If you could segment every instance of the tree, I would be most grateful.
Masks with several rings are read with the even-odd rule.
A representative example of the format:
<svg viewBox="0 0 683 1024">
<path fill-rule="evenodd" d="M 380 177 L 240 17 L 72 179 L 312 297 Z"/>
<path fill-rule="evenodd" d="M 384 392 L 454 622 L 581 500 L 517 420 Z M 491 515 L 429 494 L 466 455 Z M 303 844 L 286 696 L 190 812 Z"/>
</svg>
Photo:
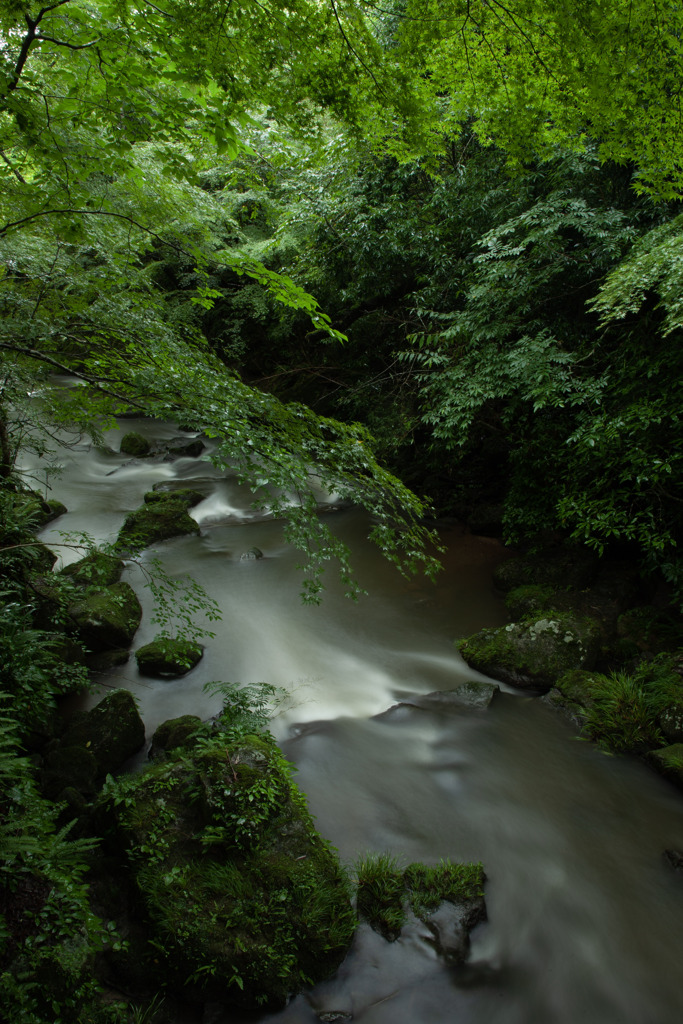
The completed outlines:
<svg viewBox="0 0 683 1024">
<path fill-rule="evenodd" d="M 363 67 L 378 46 L 353 4 L 322 6 L 313 2 L 224 5 L 212 0 L 135 5 L 124 0 L 59 0 L 54 4 L 10 3 L 2 8 L 3 49 L 0 76 L 0 234 L 3 374 L 1 472 L 8 475 L 20 436 L 9 412 L 35 380 L 37 368 L 72 372 L 89 384 L 49 410 L 54 418 L 83 426 L 131 405 L 205 430 L 220 441 L 216 459 L 222 464 L 237 464 L 247 480 L 271 490 L 271 505 L 288 520 L 288 537 L 309 552 L 305 597 L 316 600 L 325 561 L 336 556 L 351 590 L 347 551 L 319 520 L 308 474 L 315 473 L 324 485 L 365 505 L 377 519 L 371 533 L 404 569 L 420 560 L 433 569 L 422 503 L 376 463 L 366 431 L 317 418 L 302 406 L 285 405 L 246 386 L 211 353 L 195 318 L 172 316 L 149 271 L 159 254 L 172 249 L 192 270 L 195 286 L 185 306 L 209 309 L 218 293 L 210 287 L 209 271 L 248 275 L 266 287 L 277 300 L 307 314 L 318 329 L 340 338 L 311 295 L 249 254 L 231 250 L 234 222 L 218 202 L 198 187 L 198 173 L 217 152 L 229 158 L 240 150 L 238 127 L 258 104 L 276 102 L 280 116 L 300 125 L 315 116 L 308 98 L 347 107 L 353 120 L 352 86 L 360 66 L 344 60 L 350 46 Z"/>
<path fill-rule="evenodd" d="M 456 133 L 459 127 L 471 121 L 480 140 L 504 149 L 513 162 L 523 163 L 534 157 L 548 157 L 559 144 L 581 152 L 590 138 L 599 142 L 600 159 L 636 165 L 635 187 L 659 198 L 679 198 L 683 181 L 683 124 L 681 110 L 683 39 L 683 11 L 679 5 L 658 0 L 559 0 L 551 5 L 542 0 L 407 0 L 393 5 L 393 45 L 390 57 L 400 65 L 416 69 L 412 82 L 420 109 L 429 111 L 431 134 Z"/>
</svg>

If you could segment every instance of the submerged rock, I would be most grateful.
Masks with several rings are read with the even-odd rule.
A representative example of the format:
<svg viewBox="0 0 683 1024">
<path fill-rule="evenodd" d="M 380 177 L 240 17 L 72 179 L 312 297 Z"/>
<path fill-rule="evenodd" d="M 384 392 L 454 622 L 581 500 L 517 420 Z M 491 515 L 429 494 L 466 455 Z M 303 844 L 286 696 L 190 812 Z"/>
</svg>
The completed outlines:
<svg viewBox="0 0 683 1024">
<path fill-rule="evenodd" d="M 140 624 L 142 613 L 141 605 L 132 587 L 124 582 L 119 582 L 107 587 L 89 591 L 79 600 L 70 605 L 68 611 L 76 625 L 81 639 L 95 653 L 129 646 Z"/>
<path fill-rule="evenodd" d="M 151 927 L 159 973 L 172 986 L 200 985 L 208 998 L 220 998 L 246 1007 L 283 1006 L 296 991 L 329 975 L 341 962 L 350 944 L 355 927 L 348 880 L 331 849 L 316 832 L 302 798 L 291 780 L 286 762 L 270 736 L 245 736 L 231 741 L 226 734 L 207 734 L 205 742 L 189 750 L 185 747 L 125 782 L 125 797 L 102 807 L 119 840 L 128 849 L 128 860 Z"/>
<path fill-rule="evenodd" d="M 482 673 L 517 687 L 545 691 L 549 690 L 561 675 L 572 669 L 590 668 L 595 662 L 599 644 L 600 630 L 594 620 L 567 613 L 550 613 L 542 617 L 532 616 L 496 629 L 487 629 L 457 642 L 458 649 L 466 662 Z"/>
<path fill-rule="evenodd" d="M 262 552 L 259 548 L 254 546 L 245 552 L 241 553 L 241 560 L 249 560 L 260 559 L 264 557 Z"/>
<path fill-rule="evenodd" d="M 177 438 L 169 442 L 168 451 L 168 456 L 173 458 L 182 457 L 190 457 L 194 458 L 198 457 L 205 448 L 203 441 L 199 438 L 189 439 L 181 438 Z"/>
<path fill-rule="evenodd" d="M 197 665 L 203 655 L 203 650 L 202 646 L 194 642 L 181 639 L 159 637 L 136 651 L 135 655 L 139 670 L 142 674 L 160 678 L 176 678 L 184 675 Z"/>
<path fill-rule="evenodd" d="M 144 497 L 144 505 L 129 514 L 126 518 L 116 541 L 115 548 L 120 551 L 137 552 L 156 542 L 178 536 L 199 533 L 199 525 L 188 513 L 188 509 L 193 507 L 204 499 L 204 495 L 197 491 L 186 489 L 164 492 L 148 492 Z"/>
<path fill-rule="evenodd" d="M 132 431 L 125 434 L 122 438 L 120 444 L 120 453 L 135 457 L 144 457 L 151 453 L 151 444 L 147 438 L 137 432 Z"/>
<path fill-rule="evenodd" d="M 500 687 L 494 684 L 476 681 L 468 681 L 448 691 L 436 691 L 423 695 L 417 695 L 405 699 L 399 706 L 410 706 L 436 712 L 462 711 L 463 707 L 479 709 L 487 709 L 496 695 L 500 693 Z"/>
</svg>

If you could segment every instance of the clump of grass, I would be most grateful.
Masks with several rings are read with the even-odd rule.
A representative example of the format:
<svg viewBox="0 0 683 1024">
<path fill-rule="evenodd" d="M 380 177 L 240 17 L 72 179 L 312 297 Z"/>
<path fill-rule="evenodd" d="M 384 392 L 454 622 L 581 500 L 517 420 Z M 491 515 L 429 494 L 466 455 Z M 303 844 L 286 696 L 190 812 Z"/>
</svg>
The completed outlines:
<svg viewBox="0 0 683 1024">
<path fill-rule="evenodd" d="M 402 872 L 396 859 L 386 854 L 376 854 L 360 859 L 356 866 L 357 886 L 357 914 L 391 942 L 400 934 L 408 908 L 424 922 L 444 901 L 459 905 L 482 897 L 485 875 L 481 864 L 454 864 L 447 860 L 431 867 L 421 863 L 412 863 Z"/>
<path fill-rule="evenodd" d="M 395 858 L 387 854 L 372 854 L 359 859 L 356 865 L 357 893 L 357 912 L 359 917 L 368 921 L 372 928 L 391 941 L 399 935 L 405 919 L 405 910 L 404 906 L 405 890 L 403 875 Z"/>
<path fill-rule="evenodd" d="M 587 710 L 585 728 L 590 737 L 605 749 L 614 752 L 643 752 L 661 746 L 663 737 L 657 723 L 657 715 L 663 708 L 666 698 L 660 687 L 652 686 L 648 687 L 644 680 L 622 673 L 615 673 L 598 682 L 593 692 L 593 703 Z"/>
<path fill-rule="evenodd" d="M 485 875 L 481 864 L 453 864 L 448 859 L 433 867 L 418 863 L 410 864 L 404 873 L 404 882 L 408 892 L 408 897 L 411 908 L 416 915 L 423 920 L 436 910 L 443 901 L 458 905 L 482 897 Z"/>
</svg>

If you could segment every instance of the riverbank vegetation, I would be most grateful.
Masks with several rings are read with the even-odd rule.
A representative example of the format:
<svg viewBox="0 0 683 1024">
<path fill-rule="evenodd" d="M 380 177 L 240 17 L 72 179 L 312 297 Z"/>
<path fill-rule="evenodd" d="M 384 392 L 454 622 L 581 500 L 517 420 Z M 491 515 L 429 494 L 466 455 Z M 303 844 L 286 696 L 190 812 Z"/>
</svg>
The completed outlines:
<svg viewBox="0 0 683 1024">
<path fill-rule="evenodd" d="M 585 634 L 595 662 L 571 664 L 558 689 L 597 740 L 617 750 L 671 749 L 678 719 L 683 484 L 681 298 L 683 143 L 679 108 L 682 13 L 674 7 L 638 0 L 546 5 L 538 0 L 422 0 L 226 3 L 210 0 L 132 4 L 125 0 L 11 0 L 0 8 L 0 581 L 4 601 L 0 639 L 3 665 L 2 956 L 18 1019 L 107 1019 L 91 990 L 94 956 L 120 942 L 93 912 L 84 879 L 93 839 L 67 826 L 85 796 L 78 788 L 54 805 L 38 789 L 52 735 L 55 700 L 86 686 L 97 648 L 93 630 L 66 636 L 62 626 L 89 587 L 120 608 L 131 597 L 106 569 L 166 529 L 170 512 L 188 518 L 192 497 L 153 495 L 112 554 L 80 564 L 81 581 L 52 571 L 55 558 L 34 536 L 60 507 L 22 472 L 27 451 L 46 457 L 60 429 L 90 432 L 96 443 L 118 414 L 131 411 L 179 423 L 213 440 L 215 464 L 236 469 L 286 525 L 286 539 L 304 551 L 303 597 L 319 600 L 325 567 L 335 562 L 350 595 L 359 594 L 348 552 L 317 514 L 316 485 L 364 506 L 373 515 L 372 537 L 403 572 L 438 569 L 430 516 L 452 516 L 522 549 L 569 550 L 571 564 L 596 556 L 594 578 L 626 562 L 638 577 L 607 638 L 603 618 Z M 543 593 L 516 593 L 517 631 L 586 615 L 580 586 L 568 582 Z M 41 1009 L 42 980 L 58 966 L 63 985 Z M 67 373 L 80 384 L 67 390 L 48 387 L 53 373 Z M 538 574 L 518 586 L 548 587 Z M 79 761 L 94 786 L 98 770 Z M 678 771 L 674 749 L 666 772 Z"/>
</svg>

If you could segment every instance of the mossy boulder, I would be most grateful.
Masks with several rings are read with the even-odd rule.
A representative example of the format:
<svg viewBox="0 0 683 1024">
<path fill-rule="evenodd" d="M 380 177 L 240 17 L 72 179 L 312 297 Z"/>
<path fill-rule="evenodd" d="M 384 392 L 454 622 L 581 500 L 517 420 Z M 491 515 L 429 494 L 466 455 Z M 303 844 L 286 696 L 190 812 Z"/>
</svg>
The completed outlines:
<svg viewBox="0 0 683 1024">
<path fill-rule="evenodd" d="M 225 733 L 214 737 L 207 731 L 207 742 L 191 749 L 182 748 L 126 782 L 125 800 L 104 806 L 112 829 L 125 847 L 152 932 L 162 975 L 172 986 L 202 986 L 207 996 L 249 1007 L 282 1005 L 305 984 L 314 983 L 329 975 L 343 959 L 355 930 L 349 883 L 332 850 L 316 832 L 302 798 L 290 778 L 288 766 L 270 736 L 246 737 L 230 741 Z"/>
<path fill-rule="evenodd" d="M 515 587 L 506 594 L 505 603 L 507 609 L 513 619 L 523 618 L 541 610 L 555 610 L 557 601 L 556 593 L 551 587 L 533 584 Z"/>
<path fill-rule="evenodd" d="M 199 533 L 199 525 L 188 513 L 188 509 L 202 501 L 204 497 L 200 492 L 188 489 L 165 492 L 160 491 L 147 493 L 144 497 L 144 505 L 129 514 L 126 518 L 118 536 L 115 547 L 117 551 L 134 552 L 139 551 L 156 542 L 178 536 Z"/>
<path fill-rule="evenodd" d="M 122 438 L 120 444 L 120 453 L 135 457 L 145 457 L 150 453 L 152 445 L 147 438 L 137 432 L 132 431 L 125 434 Z"/>
<path fill-rule="evenodd" d="M 173 751 L 188 744 L 191 738 L 196 735 L 202 724 L 200 717 L 193 715 L 185 715 L 165 721 L 159 725 L 154 733 L 149 753 L 149 759 L 160 758 Z"/>
<path fill-rule="evenodd" d="M 478 671 L 514 686 L 541 691 L 548 691 L 561 676 L 571 669 L 590 668 L 594 664 L 599 645 L 600 631 L 595 621 L 568 613 L 550 612 L 546 615 L 531 616 L 503 627 L 483 630 L 456 643 L 465 661 Z"/>
<path fill-rule="evenodd" d="M 78 747 L 88 751 L 95 758 L 97 778 L 102 778 L 120 768 L 123 763 L 143 746 L 146 732 L 133 695 L 124 689 L 110 691 L 92 710 L 73 717 L 61 739 L 61 749 Z"/>
<path fill-rule="evenodd" d="M 81 638 L 91 651 L 97 652 L 129 646 L 140 624 L 142 613 L 141 605 L 132 587 L 123 581 L 110 586 L 86 592 L 83 597 L 69 606 L 69 614 L 75 623 Z"/>
<path fill-rule="evenodd" d="M 568 588 L 586 588 L 594 578 L 598 563 L 595 554 L 580 547 L 561 547 L 551 549 L 542 553 L 526 556 L 517 556 L 499 563 L 494 570 L 493 575 L 496 586 L 505 593 L 522 586 L 547 586 L 559 591 Z"/>
<path fill-rule="evenodd" d="M 139 670 L 142 674 L 158 678 L 174 678 L 181 677 L 197 665 L 203 654 L 203 649 L 201 645 L 188 640 L 159 637 L 136 651 L 135 655 Z"/>
<path fill-rule="evenodd" d="M 681 789 L 683 789 L 683 743 L 677 743 L 650 752 L 647 756 L 647 760 L 654 769 Z"/>
<path fill-rule="evenodd" d="M 557 680 L 555 687 L 543 698 L 545 702 L 563 713 L 578 725 L 585 725 L 586 713 L 593 705 L 596 696 L 603 691 L 608 682 L 608 678 L 602 674 L 578 669 L 567 672 Z"/>
<path fill-rule="evenodd" d="M 94 551 L 83 558 L 66 566 L 61 570 L 61 574 L 67 577 L 79 586 L 88 587 L 102 587 L 109 586 L 120 581 L 124 566 L 124 562 L 118 557 L 104 552 Z"/>
</svg>

